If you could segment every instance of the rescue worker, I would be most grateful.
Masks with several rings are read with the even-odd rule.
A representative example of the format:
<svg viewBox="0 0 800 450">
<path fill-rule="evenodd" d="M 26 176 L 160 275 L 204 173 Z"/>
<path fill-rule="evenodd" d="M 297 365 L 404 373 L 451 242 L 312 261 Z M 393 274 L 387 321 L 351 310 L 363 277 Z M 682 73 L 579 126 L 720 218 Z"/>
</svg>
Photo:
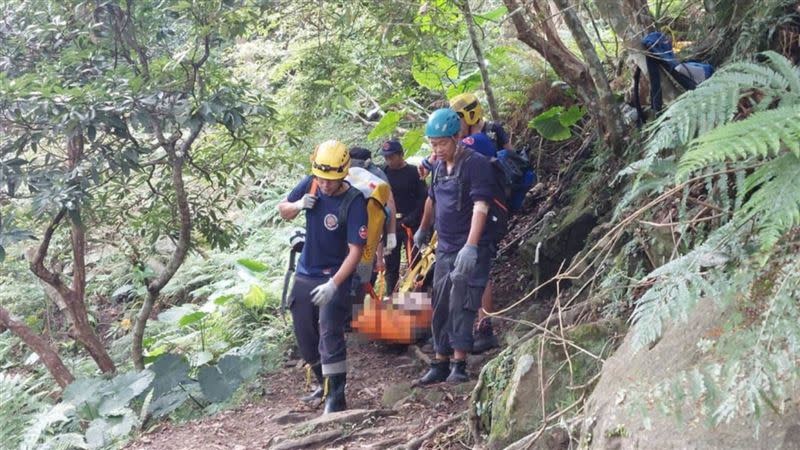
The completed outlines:
<svg viewBox="0 0 800 450">
<path fill-rule="evenodd" d="M 461 129 L 460 136 L 463 138 L 474 137 L 476 150 L 486 149 L 483 153 L 490 152 L 490 145 L 477 135 L 481 134 L 485 135 L 494 143 L 494 158 L 498 150 L 512 150 L 511 142 L 501 123 L 492 121 L 487 122 L 484 118 L 482 107 L 478 98 L 473 93 L 464 93 L 453 97 L 450 101 L 450 106 L 458 115 L 461 120 Z M 493 311 L 493 284 L 490 280 L 482 297 L 478 320 L 475 325 L 473 353 L 482 353 L 499 345 L 493 330 L 491 320 L 484 313 Z"/>
<path fill-rule="evenodd" d="M 390 254 L 397 245 L 396 232 L 396 221 L 395 217 L 396 211 L 396 204 L 393 195 L 390 194 L 387 204 L 389 221 L 387 223 L 385 237 L 383 246 L 378 248 L 376 261 L 379 265 L 383 265 L 383 256 Z M 349 151 L 353 166 L 363 168 L 382 179 L 385 183 L 389 184 L 389 180 L 385 172 L 379 167 L 373 163 L 371 159 L 372 155 L 369 150 L 361 147 L 351 147 Z M 381 266 L 377 270 L 384 270 Z"/>
<path fill-rule="evenodd" d="M 281 217 L 287 220 L 293 219 L 304 210 L 306 221 L 306 238 L 297 268 L 294 284 L 288 301 L 293 320 L 294 332 L 302 357 L 311 367 L 321 385 L 326 387 L 325 414 L 346 409 L 345 391 L 347 367 L 345 329 L 351 310 L 351 296 L 352 276 L 359 262 L 367 236 L 367 215 L 366 200 L 360 192 L 344 181 L 350 167 L 350 157 L 346 146 L 337 140 L 328 140 L 318 145 L 312 156 L 312 176 L 305 177 L 278 206 Z M 322 399 L 324 389 L 318 388 L 307 400 Z M 347 197 L 350 204 L 341 220 L 340 206 Z"/>
<path fill-rule="evenodd" d="M 397 250 L 385 256 L 386 276 L 387 291 L 390 292 L 395 288 L 399 278 L 401 255 L 405 248 L 409 265 L 416 253 L 413 249 L 413 236 L 419 225 L 427 196 L 427 191 L 425 181 L 419 178 L 416 167 L 407 163 L 404 158 L 404 150 L 400 142 L 392 139 L 383 143 L 382 148 L 382 154 L 386 162 L 385 172 L 397 207 L 396 218 L 400 226 Z"/>
<path fill-rule="evenodd" d="M 426 125 L 426 134 L 437 159 L 420 227 L 414 236 L 415 245 L 421 248 L 430 241 L 434 223 L 438 236 L 433 285 L 433 308 L 432 327 L 435 356 L 428 371 L 417 383 L 425 385 L 445 381 L 457 383 L 469 380 L 466 370 L 466 355 L 473 347 L 473 326 L 480 304 L 480 299 L 488 280 L 493 248 L 488 236 L 487 217 L 496 186 L 489 160 L 459 143 L 460 119 L 452 109 L 439 109 L 432 113 Z"/>
<path fill-rule="evenodd" d="M 473 93 L 463 93 L 450 99 L 450 108 L 454 110 L 459 116 L 461 120 L 461 137 L 482 133 L 488 136 L 494 143 L 498 151 L 499 150 L 505 149 L 510 151 L 512 148 L 510 140 L 506 132 L 501 123 L 492 121 L 486 121 L 483 116 L 483 111 L 479 99 Z"/>
</svg>

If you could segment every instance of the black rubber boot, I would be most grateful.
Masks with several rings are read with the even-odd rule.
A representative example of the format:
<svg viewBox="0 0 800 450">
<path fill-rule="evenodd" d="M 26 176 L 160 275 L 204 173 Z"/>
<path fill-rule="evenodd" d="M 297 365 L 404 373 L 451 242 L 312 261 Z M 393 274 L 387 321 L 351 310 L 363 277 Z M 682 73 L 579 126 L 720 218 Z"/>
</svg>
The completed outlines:
<svg viewBox="0 0 800 450">
<path fill-rule="evenodd" d="M 450 362 L 450 372 L 448 377 L 447 375 L 446 381 L 450 383 L 461 383 L 469 381 L 469 377 L 466 371 L 466 361 L 454 361 L 456 360 Z"/>
<path fill-rule="evenodd" d="M 476 354 L 483 353 L 493 348 L 498 347 L 498 341 L 496 336 L 493 331 L 493 328 L 490 320 L 487 316 L 479 322 L 473 334 L 474 340 L 471 353 Z"/>
<path fill-rule="evenodd" d="M 345 388 L 346 382 L 346 376 L 345 372 L 340 374 L 329 375 L 326 379 L 327 384 L 328 382 L 328 390 L 325 402 L 324 414 L 347 410 L 346 409 Z"/>
<path fill-rule="evenodd" d="M 418 384 L 422 385 L 426 385 L 443 382 L 447 379 L 449 371 L 448 367 L 449 363 L 448 361 L 433 361 L 430 365 L 430 367 L 426 374 L 420 379 L 418 380 Z"/>
<path fill-rule="evenodd" d="M 324 392 L 323 385 L 324 381 L 322 373 L 321 365 L 319 364 L 313 365 L 311 369 L 315 376 L 318 384 L 315 390 L 309 394 L 300 398 L 301 401 L 307 403 L 314 403 L 322 400 Z"/>
</svg>

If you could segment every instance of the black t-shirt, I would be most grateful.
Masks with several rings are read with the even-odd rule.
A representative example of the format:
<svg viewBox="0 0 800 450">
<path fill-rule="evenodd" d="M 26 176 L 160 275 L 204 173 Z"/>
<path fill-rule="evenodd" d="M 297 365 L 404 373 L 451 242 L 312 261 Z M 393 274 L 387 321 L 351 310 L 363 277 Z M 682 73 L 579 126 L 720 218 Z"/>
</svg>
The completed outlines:
<svg viewBox="0 0 800 450">
<path fill-rule="evenodd" d="M 508 136 L 501 123 L 492 121 L 487 121 L 484 125 L 481 132 L 485 134 L 494 142 L 496 146 L 498 151 L 503 150 L 509 141 Z"/>
<path fill-rule="evenodd" d="M 419 224 L 422 216 L 425 201 L 427 197 L 427 188 L 424 180 L 420 179 L 416 166 L 406 164 L 403 168 L 394 170 L 387 167 L 383 168 L 388 178 L 395 201 L 397 210 L 403 216 L 402 223 L 415 229 Z"/>
</svg>

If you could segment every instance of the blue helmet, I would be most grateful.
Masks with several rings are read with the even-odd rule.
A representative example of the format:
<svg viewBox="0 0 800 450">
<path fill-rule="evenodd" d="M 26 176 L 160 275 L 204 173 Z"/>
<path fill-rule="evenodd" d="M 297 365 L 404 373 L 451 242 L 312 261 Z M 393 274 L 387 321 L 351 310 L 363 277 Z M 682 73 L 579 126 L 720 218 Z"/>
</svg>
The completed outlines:
<svg viewBox="0 0 800 450">
<path fill-rule="evenodd" d="M 452 137 L 459 133 L 461 128 L 461 122 L 459 116 L 454 110 L 447 108 L 442 108 L 433 112 L 428 119 L 425 132 L 426 136 L 430 138 L 443 137 Z"/>
</svg>

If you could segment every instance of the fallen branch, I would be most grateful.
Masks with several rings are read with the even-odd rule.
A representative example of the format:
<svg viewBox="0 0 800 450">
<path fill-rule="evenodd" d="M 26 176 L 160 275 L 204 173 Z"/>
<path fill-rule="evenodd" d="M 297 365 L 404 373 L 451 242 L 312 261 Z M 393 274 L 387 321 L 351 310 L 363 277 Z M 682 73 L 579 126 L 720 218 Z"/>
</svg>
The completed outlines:
<svg viewBox="0 0 800 450">
<path fill-rule="evenodd" d="M 417 450 L 426 441 L 442 430 L 445 429 L 460 419 L 464 418 L 468 412 L 465 411 L 456 415 L 452 416 L 448 419 L 440 423 L 418 438 L 408 442 L 404 448 L 404 450 Z"/>
</svg>

